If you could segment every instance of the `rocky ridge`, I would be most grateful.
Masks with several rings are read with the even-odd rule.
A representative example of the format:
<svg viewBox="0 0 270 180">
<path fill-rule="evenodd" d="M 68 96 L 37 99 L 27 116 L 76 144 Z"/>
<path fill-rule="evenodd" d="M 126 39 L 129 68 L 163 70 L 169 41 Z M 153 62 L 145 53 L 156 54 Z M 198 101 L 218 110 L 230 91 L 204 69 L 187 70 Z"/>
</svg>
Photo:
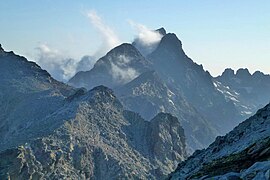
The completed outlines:
<svg viewBox="0 0 270 180">
<path fill-rule="evenodd" d="M 164 177 L 174 169 L 179 161 L 183 160 L 187 157 L 184 131 L 176 117 L 166 113 L 160 113 L 151 120 L 146 121 L 134 112 L 124 110 L 123 106 L 110 89 L 103 86 L 97 87 L 89 91 L 85 89 L 76 89 L 54 80 L 49 74 L 34 63 L 27 61 L 25 58 L 3 50 L 0 55 L 0 70 L 3 76 L 0 85 L 0 105 L 2 112 L 0 118 L 0 179 L 118 179 L 125 178 L 155 179 Z"/>
<path fill-rule="evenodd" d="M 187 135 L 189 152 L 206 147 L 212 142 L 217 135 L 225 134 L 255 111 L 253 106 L 251 110 L 244 99 L 240 99 L 237 103 L 234 100 L 238 92 L 231 90 L 227 90 L 226 86 L 211 76 L 209 72 L 205 71 L 202 65 L 197 64 L 184 53 L 182 43 L 174 33 L 167 33 L 163 27 L 155 31 L 161 35 L 161 39 L 150 52 L 146 53 L 147 47 L 142 46 L 138 46 L 138 38 L 131 44 L 123 44 L 115 48 L 97 62 L 92 70 L 85 72 L 80 72 L 71 79 L 69 83 L 77 87 L 84 87 L 88 89 L 96 85 L 102 84 L 114 89 L 117 95 L 125 108 L 136 112 L 149 121 L 156 113 L 161 112 L 171 113 L 176 116 L 184 127 Z M 112 64 L 118 64 L 121 68 L 116 71 Z M 127 57 L 132 61 L 123 61 L 120 57 Z M 124 75 L 123 71 L 127 73 L 125 81 L 121 80 Z M 155 71 L 151 81 L 148 75 Z M 206 134 L 208 138 L 203 138 L 202 134 Z"/>
<path fill-rule="evenodd" d="M 270 161 L 270 103 L 262 109 L 258 110 L 256 114 L 243 122 L 226 135 L 217 137 L 215 141 L 206 149 L 199 151 L 197 151 L 185 161 L 179 164 L 176 170 L 169 177 L 169 179 L 232 179 L 230 178 L 239 179 L 269 179 Z"/>
<path fill-rule="evenodd" d="M 205 119 L 197 112 L 195 108 L 186 101 L 180 93 L 175 94 L 176 91 L 170 89 L 166 84 L 159 76 L 155 71 L 149 71 L 142 74 L 130 82 L 120 87 L 115 89 L 116 94 L 119 99 L 124 105 L 128 109 L 140 113 L 141 116 L 147 120 L 152 119 L 157 113 L 162 112 L 168 112 L 172 114 L 177 117 L 184 128 L 185 129 L 189 153 L 196 149 L 200 149 L 211 143 L 211 139 L 214 139 L 217 133 Z"/>
</svg>

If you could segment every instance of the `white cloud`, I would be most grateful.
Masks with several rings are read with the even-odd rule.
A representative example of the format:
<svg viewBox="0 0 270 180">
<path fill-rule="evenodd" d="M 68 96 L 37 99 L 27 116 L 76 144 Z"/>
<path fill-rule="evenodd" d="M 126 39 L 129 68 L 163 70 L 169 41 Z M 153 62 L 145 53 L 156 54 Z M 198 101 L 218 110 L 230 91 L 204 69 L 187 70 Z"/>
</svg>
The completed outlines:
<svg viewBox="0 0 270 180">
<path fill-rule="evenodd" d="M 89 56 L 85 56 L 80 60 L 76 60 L 71 58 L 65 57 L 64 53 L 60 52 L 59 50 L 53 49 L 46 44 L 41 44 L 35 49 L 37 50 L 36 61 L 42 68 L 47 70 L 55 79 L 66 82 L 67 81 L 79 71 L 86 70 L 90 70 L 93 66 L 95 60 Z"/>
<path fill-rule="evenodd" d="M 91 69 L 98 58 L 105 55 L 108 51 L 117 46 L 120 45 L 121 42 L 114 31 L 107 25 L 104 22 L 100 16 L 94 11 L 87 12 L 87 16 L 90 20 L 93 26 L 97 29 L 100 34 L 102 39 L 102 43 L 98 50 L 91 56 L 83 56 L 80 60 L 71 58 L 66 56 L 65 53 L 59 51 L 43 43 L 36 48 L 37 52 L 36 57 L 36 61 L 42 68 L 47 70 L 55 79 L 66 82 L 79 71 L 86 71 Z"/>
<path fill-rule="evenodd" d="M 114 79 L 119 82 L 124 83 L 126 83 L 132 80 L 138 76 L 139 74 L 136 70 L 130 67 L 129 64 L 131 61 L 130 57 L 128 57 L 124 55 L 120 55 L 120 56 L 116 58 L 118 59 L 113 61 L 115 61 L 115 63 L 111 60 L 110 59 L 111 65 L 111 73 Z"/>
<path fill-rule="evenodd" d="M 152 46 L 150 45 L 158 43 L 161 40 L 162 36 L 160 33 L 154 30 L 150 30 L 149 28 L 144 25 L 138 23 L 132 22 L 134 21 L 128 20 L 129 24 L 136 29 L 138 33 L 137 38 L 141 43 L 147 46 Z"/>
<path fill-rule="evenodd" d="M 103 19 L 93 10 L 87 13 L 87 17 L 90 19 L 91 23 L 98 31 L 102 39 L 102 43 L 100 48 L 91 56 L 85 56 L 80 60 L 67 57 L 64 53 L 60 51 L 50 47 L 46 44 L 40 44 L 37 48 L 37 62 L 42 68 L 47 70 L 55 79 L 66 82 L 79 71 L 86 71 L 91 69 L 98 58 L 105 55 L 108 51 L 117 46 L 121 43 L 115 32 L 108 25 L 104 23 Z M 145 26 L 141 24 L 136 23 L 129 21 L 130 24 L 137 30 L 138 34 L 136 40 L 137 48 L 142 51 L 146 52 L 145 54 L 153 51 L 156 47 L 160 40 L 161 40 L 162 36 L 159 32 L 151 30 Z M 129 67 L 130 58 L 123 56 L 119 56 L 117 61 L 113 61 L 116 63 L 112 63 L 112 76 L 116 79 L 122 82 L 127 82 L 137 77 L 139 73 L 134 69 Z"/>
<path fill-rule="evenodd" d="M 138 35 L 135 37 L 134 44 L 139 51 L 144 55 L 147 55 L 154 51 L 156 48 L 161 39 L 162 39 L 163 35 L 159 33 L 160 32 L 154 30 L 150 30 L 149 28 L 144 25 L 137 23 L 134 22 L 130 20 L 127 22 L 137 31 Z"/>
<path fill-rule="evenodd" d="M 103 20 L 96 12 L 96 11 L 93 10 L 87 13 L 87 16 L 90 20 L 92 25 L 97 29 L 100 34 L 102 38 L 102 44 L 101 46 L 95 54 L 96 57 L 100 57 L 104 55 L 110 50 L 115 47 L 121 44 L 121 42 L 116 34 L 112 29 L 112 28 L 105 24 Z"/>
</svg>

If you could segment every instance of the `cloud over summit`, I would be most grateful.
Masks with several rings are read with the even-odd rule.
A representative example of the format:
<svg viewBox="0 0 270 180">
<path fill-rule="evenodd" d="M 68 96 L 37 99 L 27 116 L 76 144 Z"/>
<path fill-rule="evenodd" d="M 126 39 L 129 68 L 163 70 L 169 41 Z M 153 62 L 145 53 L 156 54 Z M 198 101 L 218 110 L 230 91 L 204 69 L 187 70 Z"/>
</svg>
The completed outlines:
<svg viewBox="0 0 270 180">
<path fill-rule="evenodd" d="M 85 55 L 80 59 L 76 59 L 69 57 L 64 53 L 59 50 L 52 47 L 47 44 L 40 44 L 36 49 L 36 61 L 42 68 L 47 70 L 55 79 L 66 82 L 72 77 L 79 71 L 87 71 L 91 69 L 96 61 L 101 57 L 105 55 L 108 51 L 121 44 L 122 42 L 115 31 L 108 25 L 105 22 L 99 14 L 96 11 L 92 10 L 86 13 L 86 17 L 90 20 L 92 27 L 96 29 L 97 33 L 101 39 L 101 43 L 97 51 L 89 55 Z M 156 48 L 162 37 L 162 36 L 158 31 L 152 30 L 141 24 L 133 22 L 132 20 L 128 21 L 129 25 L 135 29 L 137 35 L 135 37 L 133 44 L 144 56 L 150 53 Z M 120 63 L 112 64 L 112 76 L 120 81 L 126 82 L 132 79 L 138 75 L 138 72 L 128 66 L 128 62 L 130 59 L 124 56 L 118 57 L 118 62 L 122 62 Z"/>
<path fill-rule="evenodd" d="M 161 39 L 162 39 L 163 35 L 158 32 L 159 31 L 152 30 L 147 27 L 144 25 L 137 23 L 134 22 L 130 20 L 127 22 L 137 31 L 137 35 L 135 37 L 133 44 L 143 55 L 147 55 L 154 51 L 156 48 Z"/>
</svg>

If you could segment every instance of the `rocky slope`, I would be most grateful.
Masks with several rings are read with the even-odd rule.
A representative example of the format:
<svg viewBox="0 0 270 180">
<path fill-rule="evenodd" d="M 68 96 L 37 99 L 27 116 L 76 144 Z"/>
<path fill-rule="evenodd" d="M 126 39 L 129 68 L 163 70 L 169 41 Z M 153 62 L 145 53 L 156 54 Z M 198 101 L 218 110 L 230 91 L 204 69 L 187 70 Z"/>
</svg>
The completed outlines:
<svg viewBox="0 0 270 180">
<path fill-rule="evenodd" d="M 180 91 L 178 94 L 176 90 L 171 90 L 166 84 L 158 75 L 155 71 L 150 71 L 145 73 L 144 73 L 130 82 L 120 87 L 115 89 L 116 94 L 119 99 L 127 109 L 140 113 L 141 116 L 149 120 L 154 117 L 157 113 L 162 112 L 168 112 L 179 118 L 178 119 L 183 126 L 185 130 L 189 152 L 205 147 L 213 141 L 217 134 L 214 129 L 201 114 L 200 114 L 182 97 Z"/>
<path fill-rule="evenodd" d="M 184 162 L 180 163 L 174 173 L 169 176 L 169 179 L 241 179 L 269 179 L 270 167 L 270 103 L 267 106 L 259 110 L 256 114 L 240 124 L 225 136 L 217 137 L 214 143 L 212 143 L 206 150 L 197 151 Z"/>
<path fill-rule="evenodd" d="M 161 35 L 161 40 L 149 47 L 142 43 L 139 39 L 135 39 L 132 44 L 123 44 L 110 51 L 107 55 L 100 59 L 90 71 L 77 73 L 69 82 L 72 85 L 89 89 L 96 85 L 105 85 L 114 89 L 123 105 L 128 109 L 137 112 L 147 120 L 151 119 L 157 112 L 166 112 L 171 113 L 177 117 L 183 125 L 187 133 L 188 145 L 190 151 L 208 146 L 213 141 L 215 136 L 219 135 L 223 135 L 231 130 L 242 121 L 255 112 L 256 108 L 261 107 L 261 104 L 266 104 L 265 99 L 257 94 L 261 93 L 266 97 L 270 97 L 268 89 L 264 91 L 255 87 L 253 91 L 259 93 L 245 93 L 252 88 L 241 84 L 243 91 L 230 85 L 227 80 L 221 77 L 213 78 L 202 66 L 197 64 L 186 55 L 182 47 L 182 43 L 174 33 L 167 33 L 163 27 L 155 31 Z M 263 85 L 265 78 L 261 78 L 261 84 L 255 84 L 258 86 L 267 87 L 267 85 Z M 155 75 L 151 76 L 153 70 Z M 260 76 L 257 72 L 255 76 Z"/>
<path fill-rule="evenodd" d="M 94 68 L 89 71 L 84 72 L 80 72 L 73 77 L 68 83 L 77 87 L 84 87 L 89 89 L 96 85 L 104 85 L 114 89 L 117 95 L 125 108 L 139 113 L 144 119 L 149 120 L 154 117 L 157 113 L 162 112 L 171 113 L 178 118 L 183 125 L 187 134 L 188 144 L 188 148 L 190 152 L 207 146 L 220 133 L 215 126 L 208 122 L 207 118 L 201 113 L 182 95 L 182 91 L 177 87 L 171 86 L 171 85 L 160 71 L 155 71 L 154 76 L 151 75 L 153 71 L 154 67 L 152 63 L 144 57 L 140 53 L 145 47 L 136 40 L 131 44 L 123 44 L 115 48 L 108 53 L 95 64 Z M 165 38 L 167 36 L 164 28 L 156 30 Z M 155 48 L 151 49 L 151 52 L 157 48 L 159 44 L 155 44 Z M 141 51 L 139 52 L 134 46 L 138 47 Z M 208 136 L 202 136 L 202 134 L 206 134 Z M 117 68 L 113 65 L 117 65 Z"/>
<path fill-rule="evenodd" d="M 204 115 L 204 116 L 208 121 L 220 134 L 224 134 L 230 130 L 239 123 L 242 118 L 235 107 L 232 101 L 227 101 L 222 93 L 217 90 L 214 85 L 212 76 L 208 72 L 203 69 L 202 65 L 199 65 L 192 61 L 184 52 L 182 47 L 182 43 L 175 34 L 171 33 L 167 33 L 161 40 L 159 45 L 156 50 L 146 57 L 152 62 L 154 68 L 160 75 L 164 80 L 168 86 L 181 92 L 188 102 L 194 106 L 199 113 Z"/>
<path fill-rule="evenodd" d="M 84 89 L 75 89 L 53 79 L 49 74 L 34 63 L 28 61 L 24 58 L 16 55 L 12 52 L 5 52 L 1 47 L 0 56 L 0 70 L 2 76 L 0 86 L 0 105 L 1 109 L 0 130 L 0 179 L 125 179 L 130 178 L 153 179 L 164 177 L 176 167 L 178 162 L 183 160 L 187 157 L 184 131 L 176 117 L 165 113 L 160 113 L 151 120 L 147 122 L 137 114 L 130 111 L 126 111 L 110 89 L 100 86 L 88 91 Z"/>
</svg>

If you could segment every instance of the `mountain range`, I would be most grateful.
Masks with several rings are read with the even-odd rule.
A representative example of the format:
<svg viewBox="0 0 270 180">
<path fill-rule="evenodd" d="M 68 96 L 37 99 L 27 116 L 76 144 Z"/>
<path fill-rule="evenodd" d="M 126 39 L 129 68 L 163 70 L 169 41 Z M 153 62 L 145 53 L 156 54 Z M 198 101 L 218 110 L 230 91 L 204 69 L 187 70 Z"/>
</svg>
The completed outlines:
<svg viewBox="0 0 270 180">
<path fill-rule="evenodd" d="M 5 52 L 1 47 L 0 56 L 0 69 L 1 73 L 0 94 L 0 105 L 1 109 L 0 124 L 0 179 L 96 179 L 147 178 L 164 177 L 176 168 L 178 162 L 187 158 L 185 135 L 184 131 L 177 118 L 167 113 L 159 113 L 149 121 L 145 121 L 139 114 L 125 110 L 120 102 L 109 88 L 102 86 L 96 87 L 89 91 L 82 88 L 76 89 L 53 79 L 46 71 L 41 69 L 37 64 L 28 61 L 23 57 L 17 55 L 12 52 Z M 167 152 L 168 148 L 172 150 Z"/>
<path fill-rule="evenodd" d="M 154 32 L 159 33 L 161 40 L 152 44 L 145 45 L 138 38 L 131 43 L 124 43 L 114 48 L 96 62 L 91 70 L 78 72 L 67 84 L 57 81 L 45 70 L 41 69 L 39 65 L 11 52 L 6 52 L 0 44 L 0 110 L 0 179 L 185 179 L 269 179 L 270 173 L 270 156 L 269 145 L 270 131 L 269 122 L 270 76 L 258 71 L 252 74 L 246 69 L 240 69 L 235 72 L 231 69 L 226 69 L 221 76 L 214 77 L 200 65 L 187 56 L 183 50 L 182 43 L 174 33 L 167 33 L 163 27 Z"/>
<path fill-rule="evenodd" d="M 182 43 L 175 34 L 166 32 L 165 28 L 161 28 L 155 31 L 159 32 L 162 37 L 160 42 L 152 47 L 144 47 L 136 38 L 132 44 L 125 43 L 113 49 L 100 59 L 91 70 L 77 73 L 74 77 L 70 79 L 69 84 L 76 87 L 83 87 L 90 89 L 97 85 L 104 85 L 113 89 L 125 108 L 134 111 L 138 113 L 148 121 L 152 118 L 159 112 L 167 112 L 177 117 L 183 126 L 186 132 L 187 141 L 189 152 L 206 147 L 212 142 L 217 135 L 223 135 L 231 130 L 239 123 L 254 113 L 268 103 L 270 93 L 269 88 L 266 82 L 270 79 L 268 75 L 258 72 L 253 75 L 242 73 L 243 69 L 239 69 L 235 75 L 227 68 L 222 75 L 218 77 L 212 77 L 209 72 L 204 70 L 202 65 L 197 64 L 185 54 L 182 47 Z M 251 81 L 247 78 L 252 78 L 255 80 Z M 230 77 L 231 74 L 236 77 Z"/>
</svg>

